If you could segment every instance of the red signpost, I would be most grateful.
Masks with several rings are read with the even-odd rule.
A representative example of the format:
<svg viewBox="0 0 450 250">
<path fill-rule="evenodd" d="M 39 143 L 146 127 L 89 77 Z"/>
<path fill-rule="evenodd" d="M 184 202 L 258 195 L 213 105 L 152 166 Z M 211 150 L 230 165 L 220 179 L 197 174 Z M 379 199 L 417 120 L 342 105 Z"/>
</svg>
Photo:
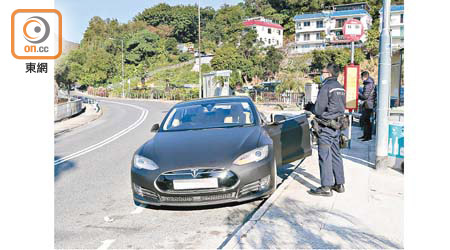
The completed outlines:
<svg viewBox="0 0 450 250">
<path fill-rule="evenodd" d="M 345 39 L 353 42 L 355 41 L 359 41 L 364 34 L 364 29 L 362 24 L 361 21 L 354 19 L 350 19 L 345 22 L 344 21 L 343 30 L 343 34 Z"/>
<path fill-rule="evenodd" d="M 361 21 L 354 19 L 349 19 L 344 23 L 343 28 L 343 34 L 345 39 L 351 41 L 351 61 L 350 65 L 346 65 L 344 69 L 344 86 L 346 93 L 346 109 L 348 109 L 350 113 L 350 121 L 352 121 L 352 116 L 353 110 L 358 109 L 358 102 L 360 71 L 360 65 L 354 65 L 354 42 L 359 41 L 364 34 L 364 29 Z M 348 146 L 351 147 L 351 136 L 352 122 L 350 122 L 349 131 L 349 136 L 350 141 Z"/>
</svg>

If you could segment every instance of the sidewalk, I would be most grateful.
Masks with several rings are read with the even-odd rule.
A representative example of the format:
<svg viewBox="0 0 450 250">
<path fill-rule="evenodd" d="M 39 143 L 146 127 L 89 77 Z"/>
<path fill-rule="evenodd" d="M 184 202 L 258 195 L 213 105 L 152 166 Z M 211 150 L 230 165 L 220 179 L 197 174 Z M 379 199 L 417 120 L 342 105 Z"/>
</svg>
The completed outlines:
<svg viewBox="0 0 450 250">
<path fill-rule="evenodd" d="M 352 148 L 342 150 L 346 180 L 346 192 L 341 194 L 334 192 L 333 197 L 321 197 L 311 196 L 307 192 L 310 188 L 320 186 L 320 177 L 319 172 L 317 150 L 313 150 L 313 155 L 305 160 L 288 178 L 279 188 L 281 192 L 273 201 L 268 200 L 268 210 L 257 211 L 250 220 L 237 231 L 224 246 L 225 249 L 256 248 L 272 249 L 287 248 L 328 248 L 366 248 L 403 248 L 403 174 L 393 169 L 379 171 L 373 170 L 375 140 L 368 142 L 361 142 L 355 139 L 363 134 L 359 127 L 354 127 L 352 135 Z"/>
<path fill-rule="evenodd" d="M 83 104 L 85 107 L 85 111 L 78 115 L 74 117 L 57 122 L 54 123 L 54 133 L 55 135 L 69 131 L 77 127 L 81 126 L 97 119 L 101 116 L 103 112 L 101 106 L 99 111 L 97 113 L 95 110 L 95 104 Z"/>
</svg>

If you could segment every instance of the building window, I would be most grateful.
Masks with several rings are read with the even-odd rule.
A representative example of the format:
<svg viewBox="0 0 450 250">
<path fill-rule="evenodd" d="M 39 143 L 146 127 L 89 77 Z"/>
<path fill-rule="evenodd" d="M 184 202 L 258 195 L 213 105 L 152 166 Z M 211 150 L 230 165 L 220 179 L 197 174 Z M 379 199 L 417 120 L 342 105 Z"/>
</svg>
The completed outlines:
<svg viewBox="0 0 450 250">
<path fill-rule="evenodd" d="M 279 45 L 279 41 L 277 40 L 276 39 L 276 44 Z"/>
<path fill-rule="evenodd" d="M 263 42 L 263 40 L 264 39 L 260 38 L 260 42 Z"/>
<path fill-rule="evenodd" d="M 268 34 L 271 34 L 271 28 L 268 28 Z"/>
<path fill-rule="evenodd" d="M 298 22 L 296 23 L 297 29 L 301 29 L 301 22 Z"/>
<path fill-rule="evenodd" d="M 323 21 L 317 21 L 316 23 L 316 27 L 319 28 L 323 28 Z"/>
<path fill-rule="evenodd" d="M 271 39 L 268 39 L 268 44 L 271 44 Z"/>
<path fill-rule="evenodd" d="M 281 35 L 281 30 L 278 30 L 278 35 Z"/>
<path fill-rule="evenodd" d="M 359 20 L 360 22 L 361 18 L 362 17 L 356 17 L 353 19 Z"/>
<path fill-rule="evenodd" d="M 316 33 L 316 40 L 322 40 L 323 38 L 321 33 Z"/>
<path fill-rule="evenodd" d="M 310 26 L 310 22 L 308 21 L 309 22 L 304 22 L 304 25 L 302 26 L 306 27 Z"/>
<path fill-rule="evenodd" d="M 347 19 L 336 19 L 336 28 L 342 28 L 344 24 L 344 23 L 346 20 Z"/>
<path fill-rule="evenodd" d="M 310 34 L 304 34 L 304 41 L 309 41 L 310 39 Z"/>
<path fill-rule="evenodd" d="M 403 23 L 404 19 L 404 14 L 401 14 L 400 17 L 400 23 Z"/>
</svg>

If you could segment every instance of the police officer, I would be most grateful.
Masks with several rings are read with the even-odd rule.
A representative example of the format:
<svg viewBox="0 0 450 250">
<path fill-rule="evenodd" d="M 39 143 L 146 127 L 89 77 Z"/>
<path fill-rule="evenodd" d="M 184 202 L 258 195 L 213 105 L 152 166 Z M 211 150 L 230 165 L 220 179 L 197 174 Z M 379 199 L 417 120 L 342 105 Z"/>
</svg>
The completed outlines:
<svg viewBox="0 0 450 250">
<path fill-rule="evenodd" d="M 333 190 L 340 193 L 344 192 L 344 183 L 345 183 L 342 158 L 340 153 L 339 138 L 341 131 L 324 125 L 319 123 L 318 144 L 319 163 L 320 171 L 321 187 L 307 191 L 312 195 L 332 196 Z M 339 117 L 343 116 L 345 111 L 345 91 L 341 84 L 337 81 L 340 69 L 337 65 L 330 63 L 321 73 L 322 86 L 319 91 L 313 112 L 318 119 L 326 121 L 335 120 Z"/>
<path fill-rule="evenodd" d="M 362 93 L 359 93 L 359 99 L 364 101 L 362 110 L 361 121 L 363 129 L 363 135 L 357 139 L 362 139 L 362 141 L 367 141 L 372 139 L 372 130 L 371 117 L 373 113 L 374 105 L 376 98 L 375 84 L 373 79 L 369 75 L 369 71 L 365 71 L 361 73 L 361 77 L 363 81 L 363 85 L 364 85 Z"/>
</svg>

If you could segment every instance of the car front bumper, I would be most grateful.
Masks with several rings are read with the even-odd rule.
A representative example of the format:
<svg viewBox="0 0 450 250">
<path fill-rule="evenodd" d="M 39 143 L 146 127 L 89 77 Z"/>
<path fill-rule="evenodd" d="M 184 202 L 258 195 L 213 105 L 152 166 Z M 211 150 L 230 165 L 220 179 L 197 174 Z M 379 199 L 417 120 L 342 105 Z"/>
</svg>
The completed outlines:
<svg viewBox="0 0 450 250">
<path fill-rule="evenodd" d="M 238 177 L 236 184 L 228 188 L 200 189 L 162 191 L 155 182 L 162 173 L 157 171 L 151 171 L 139 169 L 131 167 L 131 181 L 134 201 L 143 204 L 157 206 L 201 206 L 222 204 L 243 202 L 269 195 L 276 189 L 275 184 L 276 172 L 274 164 L 273 157 L 269 157 L 261 161 L 241 166 L 234 165 L 220 168 L 233 173 Z"/>
</svg>

